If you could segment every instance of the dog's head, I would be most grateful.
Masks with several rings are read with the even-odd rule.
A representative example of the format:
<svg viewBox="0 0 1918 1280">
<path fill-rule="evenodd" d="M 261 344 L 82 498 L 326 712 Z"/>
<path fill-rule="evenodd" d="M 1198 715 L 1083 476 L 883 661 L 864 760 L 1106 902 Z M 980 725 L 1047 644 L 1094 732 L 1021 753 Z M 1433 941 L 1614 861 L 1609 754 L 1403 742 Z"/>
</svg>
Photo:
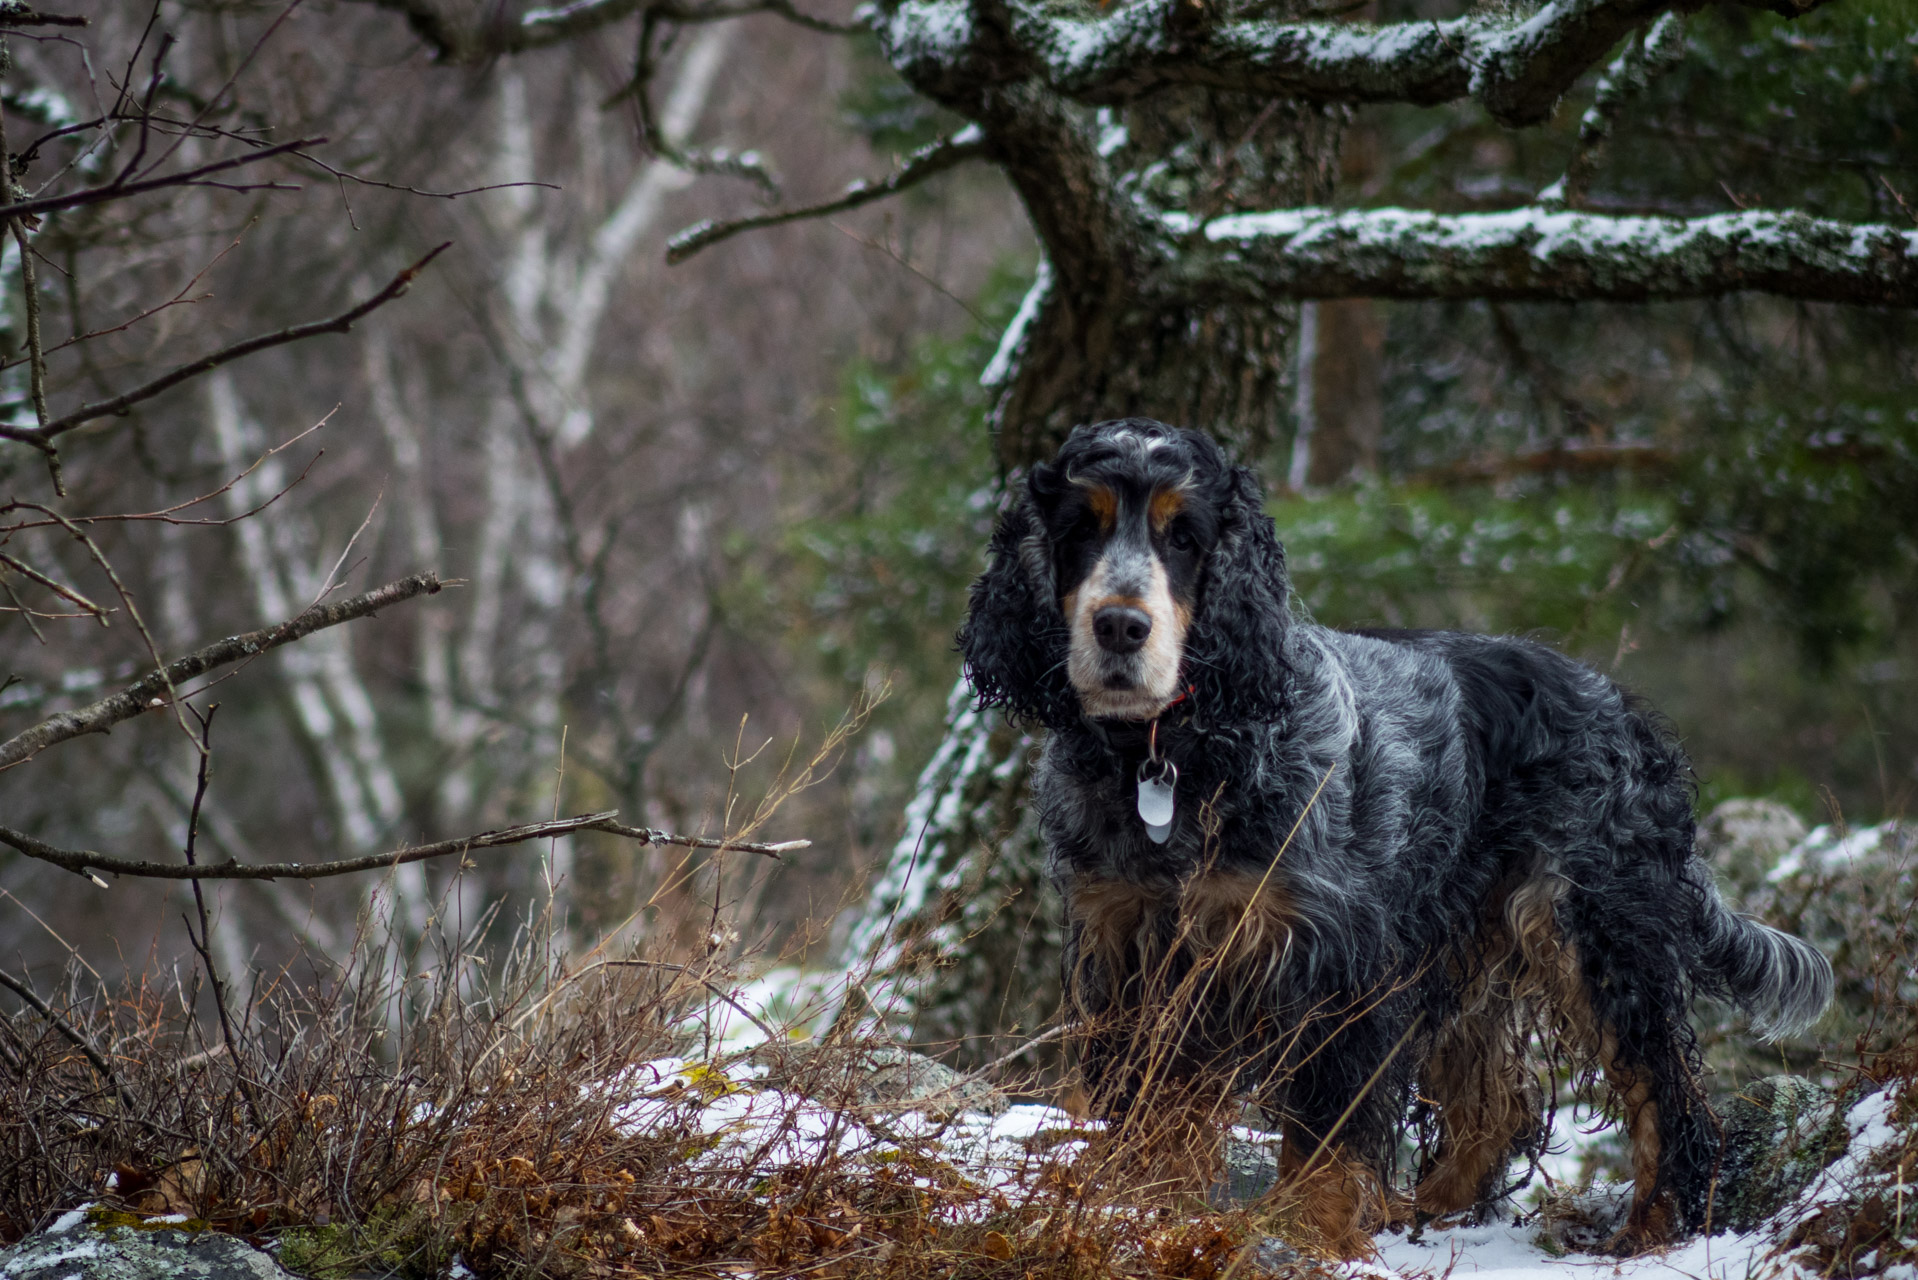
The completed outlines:
<svg viewBox="0 0 1918 1280">
<path fill-rule="evenodd" d="M 1262 508 L 1262 488 L 1254 472 L 1232 465 L 1209 437 L 1147 419 L 1126 419 L 1077 428 L 1053 462 L 1034 467 L 994 534 L 989 567 L 974 585 L 959 644 L 980 702 L 1056 727 L 1087 717 L 1141 720 L 1152 718 L 1189 690 L 1195 714 L 1215 725 L 1272 719 L 1282 704 L 1289 587 L 1282 549 Z"/>
</svg>

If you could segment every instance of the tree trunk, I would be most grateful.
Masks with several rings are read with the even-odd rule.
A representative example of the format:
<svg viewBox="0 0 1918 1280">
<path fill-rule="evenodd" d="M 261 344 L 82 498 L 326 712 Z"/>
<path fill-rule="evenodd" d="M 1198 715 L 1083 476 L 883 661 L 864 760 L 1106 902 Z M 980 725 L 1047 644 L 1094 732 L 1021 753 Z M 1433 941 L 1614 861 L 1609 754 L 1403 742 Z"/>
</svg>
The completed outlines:
<svg viewBox="0 0 1918 1280">
<path fill-rule="evenodd" d="M 1123 234 L 1099 239 L 1092 199 L 1073 206 L 1073 162 L 1105 162 L 1100 180 L 1134 211 L 1209 214 L 1319 203 L 1329 196 L 1347 110 L 1205 89 L 1178 89 L 1078 120 L 983 96 L 970 113 L 991 138 L 1020 135 L 997 156 L 1025 200 L 1046 249 L 1046 261 L 987 376 L 1002 388 L 992 416 L 1002 474 L 1012 483 L 1029 464 L 1049 456 L 1077 424 L 1137 414 L 1207 430 L 1243 461 L 1258 467 L 1290 438 L 1295 396 L 1296 302 L 1189 306 L 1155 287 L 1152 245 L 1127 245 Z M 952 1047 L 963 1062 L 985 1061 L 1056 1018 L 1059 1004 L 1059 907 L 1044 878 L 1044 854 L 1029 806 L 1029 769 L 1039 736 L 972 709 L 963 680 L 954 692 L 946 739 L 920 779 L 903 834 L 842 952 L 851 970 L 870 969 L 860 1006 L 892 1033 Z M 1071 154 L 1075 128 L 1089 141 L 1093 157 Z"/>
</svg>

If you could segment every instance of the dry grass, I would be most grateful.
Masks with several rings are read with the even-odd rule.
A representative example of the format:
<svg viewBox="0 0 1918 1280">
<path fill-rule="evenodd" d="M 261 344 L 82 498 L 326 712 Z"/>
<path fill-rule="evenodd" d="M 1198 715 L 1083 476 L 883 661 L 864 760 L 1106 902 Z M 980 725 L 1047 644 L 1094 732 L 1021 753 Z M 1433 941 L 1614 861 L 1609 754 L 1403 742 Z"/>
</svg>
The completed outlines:
<svg viewBox="0 0 1918 1280">
<path fill-rule="evenodd" d="M 1205 1173 L 1140 1154 L 1193 1149 L 1188 1131 L 1089 1136 L 1072 1128 L 1027 1139 L 1025 1167 L 1015 1180 L 988 1180 L 949 1152 L 944 1128 L 859 1104 L 856 1042 L 808 1054 L 747 1130 L 710 1122 L 718 1099 L 752 1087 L 743 1051 L 725 1049 L 722 1034 L 740 1016 L 713 992 L 736 989 L 735 974 L 720 964 L 601 963 L 583 975 L 540 963 L 530 944 L 497 971 L 454 949 L 439 954 L 425 972 L 370 949 L 353 966 L 298 985 L 286 974 L 261 982 L 236 1055 L 203 1034 L 191 984 L 68 992 L 64 1017 L 112 1061 L 112 1081 L 43 1018 L 24 1012 L 3 1025 L 10 1062 L 0 1066 L 0 1239 L 13 1240 L 77 1204 L 141 1216 L 176 1213 L 256 1240 L 283 1236 L 286 1259 L 331 1275 L 372 1264 L 419 1276 L 442 1274 L 456 1255 L 482 1274 L 559 1276 L 740 1275 L 1027 1277 L 1160 1276 L 1207 1280 L 1254 1273 L 1248 1251 L 1265 1233 L 1251 1214 L 1214 1212 L 1193 1196 Z"/>
</svg>

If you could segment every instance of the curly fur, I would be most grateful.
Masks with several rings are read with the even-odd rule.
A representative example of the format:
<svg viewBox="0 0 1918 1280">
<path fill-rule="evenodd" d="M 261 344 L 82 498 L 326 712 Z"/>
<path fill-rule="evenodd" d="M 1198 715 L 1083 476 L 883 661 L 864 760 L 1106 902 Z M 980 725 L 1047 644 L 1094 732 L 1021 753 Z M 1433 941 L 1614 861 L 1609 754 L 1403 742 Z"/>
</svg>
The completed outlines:
<svg viewBox="0 0 1918 1280">
<path fill-rule="evenodd" d="M 1232 465 L 1206 436 L 1134 418 L 1077 429 L 1053 463 L 1033 468 L 1001 519 L 958 640 L 979 702 L 1051 728 L 1034 783 L 1051 878 L 1067 905 L 1067 998 L 1087 1024 L 1081 1066 L 1099 1106 L 1122 1115 L 1151 1084 L 1137 1041 L 1154 1008 L 1182 990 L 1190 1006 L 1168 1051 L 1171 1073 L 1220 1072 L 1282 1120 L 1295 1163 L 1318 1149 L 1386 1185 L 1415 1100 L 1440 1112 L 1415 1207 L 1429 1214 L 1481 1209 L 1499 1195 L 1510 1159 L 1541 1141 L 1538 1094 L 1522 1064 L 1526 1027 L 1543 1018 L 1579 1058 L 1602 1067 L 1634 1143 L 1638 1183 L 1624 1249 L 1703 1223 L 1720 1139 L 1700 1089 L 1689 1002 L 1702 993 L 1739 1003 L 1772 1036 L 1810 1024 L 1831 995 L 1830 964 L 1808 945 L 1729 911 L 1693 848 L 1693 781 L 1679 745 L 1653 713 L 1604 677 L 1536 642 L 1440 632 L 1334 632 L 1294 614 L 1286 562 L 1254 473 Z M 1134 808 L 1151 722 L 1088 718 L 1067 667 L 1074 636 L 1060 602 L 1076 585 L 1061 578 L 1090 524 L 1063 525 L 1088 485 L 1133 504 L 1178 485 L 1186 544 L 1203 543 L 1181 607 L 1190 607 L 1178 698 L 1157 715 L 1156 750 L 1179 767 L 1179 807 L 1167 842 L 1150 840 Z M 1101 536 L 1166 542 L 1124 516 Z M 1339 1249 L 1360 1250 L 1356 1200 Z M 1245 928 L 1221 927 L 1220 909 L 1241 913 Z"/>
</svg>

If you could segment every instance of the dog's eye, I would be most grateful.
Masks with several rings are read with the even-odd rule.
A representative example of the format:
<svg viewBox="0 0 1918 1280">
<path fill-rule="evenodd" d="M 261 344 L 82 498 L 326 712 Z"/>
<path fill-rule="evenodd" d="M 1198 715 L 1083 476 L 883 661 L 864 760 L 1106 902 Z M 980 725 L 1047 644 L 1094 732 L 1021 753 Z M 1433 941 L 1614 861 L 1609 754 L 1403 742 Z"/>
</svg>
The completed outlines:
<svg viewBox="0 0 1918 1280">
<path fill-rule="evenodd" d="M 1172 529 L 1168 537 L 1168 544 L 1172 549 L 1182 552 L 1189 552 L 1197 548 L 1197 542 L 1189 530 L 1182 527 Z"/>
</svg>

